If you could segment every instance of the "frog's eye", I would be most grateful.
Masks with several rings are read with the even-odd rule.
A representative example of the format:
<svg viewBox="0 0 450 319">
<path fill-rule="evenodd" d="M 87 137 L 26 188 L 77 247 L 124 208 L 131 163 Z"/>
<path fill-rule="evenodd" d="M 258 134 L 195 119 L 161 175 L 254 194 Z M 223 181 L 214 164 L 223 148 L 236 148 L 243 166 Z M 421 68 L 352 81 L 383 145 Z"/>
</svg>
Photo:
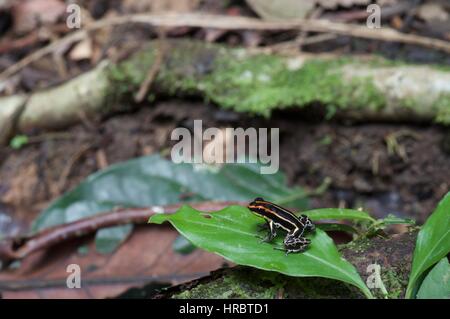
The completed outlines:
<svg viewBox="0 0 450 319">
<path fill-rule="evenodd" d="M 260 197 L 258 197 L 253 200 L 255 201 L 264 201 L 264 199 Z"/>
</svg>

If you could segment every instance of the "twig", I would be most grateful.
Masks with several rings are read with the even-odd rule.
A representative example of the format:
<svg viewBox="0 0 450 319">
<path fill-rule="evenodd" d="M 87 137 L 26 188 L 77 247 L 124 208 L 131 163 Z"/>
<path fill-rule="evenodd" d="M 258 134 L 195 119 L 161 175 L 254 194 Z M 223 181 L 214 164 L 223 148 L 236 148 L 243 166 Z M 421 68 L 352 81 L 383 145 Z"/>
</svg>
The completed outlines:
<svg viewBox="0 0 450 319">
<path fill-rule="evenodd" d="M 28 65 L 40 59 L 46 55 L 61 47 L 67 46 L 72 44 L 83 39 L 86 35 L 86 31 L 82 30 L 70 34 L 36 51 L 25 57 L 16 63 L 12 65 L 0 74 L 0 81 L 4 80 L 16 73 Z"/>
<path fill-rule="evenodd" d="M 286 41 L 274 44 L 267 47 L 270 50 L 261 50 L 270 53 L 277 53 L 284 54 L 288 51 L 292 51 L 293 54 L 298 54 L 299 43 L 298 43 L 297 39 L 293 39 L 295 40 Z M 307 37 L 308 38 L 303 39 L 301 44 L 303 47 L 309 45 L 324 42 L 335 39 L 338 37 L 337 35 L 328 33 L 322 33 L 324 34 L 319 34 Z M 308 54 L 305 51 L 304 55 Z"/>
<path fill-rule="evenodd" d="M 101 170 L 107 168 L 109 165 L 105 152 L 101 147 L 96 153 L 95 155 L 98 169 Z"/>
<path fill-rule="evenodd" d="M 316 36 L 310 36 L 304 39 L 302 43 L 303 46 L 307 45 L 314 44 L 327 41 L 332 40 L 337 38 L 337 35 L 328 33 L 323 33 L 325 34 L 314 35 Z"/>
<path fill-rule="evenodd" d="M 295 41 L 298 46 L 301 51 L 303 46 L 304 42 L 304 41 L 308 35 L 308 31 L 306 30 L 301 30 L 297 37 L 296 37 Z M 318 8 L 315 10 L 307 17 L 308 21 L 310 21 L 318 19 L 322 13 L 322 9 L 320 8 Z"/>
<path fill-rule="evenodd" d="M 446 41 L 410 34 L 405 34 L 390 28 L 370 29 L 363 25 L 338 23 L 325 20 L 314 20 L 276 21 L 265 21 L 253 18 L 230 16 L 189 13 L 177 14 L 179 13 L 169 13 L 165 14 L 140 14 L 115 17 L 97 21 L 90 24 L 84 29 L 71 33 L 57 41 L 36 51 L 8 68 L 0 74 L 1 81 L 17 72 L 24 67 L 50 53 L 55 49 L 64 45 L 70 45 L 75 42 L 82 40 L 88 31 L 94 31 L 106 27 L 130 23 L 140 23 L 149 24 L 155 26 L 172 28 L 177 27 L 188 27 L 211 28 L 230 30 L 291 30 L 296 29 L 314 32 L 323 32 L 378 40 L 413 44 L 444 51 L 450 53 L 450 43 Z"/>
<path fill-rule="evenodd" d="M 40 40 L 39 36 L 37 31 L 34 31 L 25 36 L 18 39 L 13 40 L 8 38 L 0 42 L 0 54 L 4 54 L 10 51 L 23 48 L 31 45 L 34 44 Z"/>
<path fill-rule="evenodd" d="M 0 244 L 0 261 L 7 265 L 13 261 L 22 259 L 36 251 L 48 248 L 64 241 L 92 233 L 102 228 L 132 223 L 137 224 L 145 224 L 152 215 L 159 213 L 165 213 L 170 214 L 175 212 L 184 204 L 173 204 L 175 205 L 157 206 L 146 208 L 132 208 L 116 210 L 108 213 L 100 214 L 73 222 L 50 228 L 41 231 L 32 236 L 19 238 L 10 238 L 3 240 Z M 245 205 L 248 203 L 235 201 L 225 201 L 221 202 L 202 202 L 189 204 L 195 209 L 203 211 L 216 211 L 230 205 Z"/>
<path fill-rule="evenodd" d="M 158 35 L 159 39 L 158 42 L 158 46 L 155 59 L 147 74 L 145 79 L 142 83 L 138 92 L 135 97 L 135 102 L 141 103 L 147 94 L 152 84 L 154 79 L 157 75 L 161 67 L 165 54 L 166 48 L 165 29 L 158 29 Z"/>
<path fill-rule="evenodd" d="M 72 134 L 67 132 L 47 132 L 49 133 L 44 133 L 40 135 L 33 136 L 29 136 L 28 139 L 27 144 L 38 143 L 39 143 L 50 140 L 70 139 L 74 139 L 76 137 Z"/>
</svg>

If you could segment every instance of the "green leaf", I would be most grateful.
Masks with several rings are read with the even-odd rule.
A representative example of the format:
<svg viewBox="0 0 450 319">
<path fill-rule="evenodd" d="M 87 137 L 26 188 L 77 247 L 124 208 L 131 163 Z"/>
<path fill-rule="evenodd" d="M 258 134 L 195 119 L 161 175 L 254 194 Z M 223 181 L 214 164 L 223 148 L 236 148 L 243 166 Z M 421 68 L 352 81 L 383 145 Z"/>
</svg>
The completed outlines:
<svg viewBox="0 0 450 319">
<path fill-rule="evenodd" d="M 321 209 L 317 209 L 305 211 L 301 212 L 301 214 L 305 214 L 315 221 L 322 220 L 341 220 L 364 221 L 368 221 L 373 224 L 375 221 L 368 213 L 363 211 L 350 209 L 334 208 L 323 208 Z M 350 225 L 340 224 L 321 224 L 317 226 L 324 231 L 343 231 L 352 234 L 357 234 L 358 230 Z"/>
<path fill-rule="evenodd" d="M 427 220 L 418 233 L 413 259 L 412 268 L 406 293 L 406 298 L 413 298 L 424 272 L 440 260 L 450 252 L 450 191 L 440 202 L 435 210 Z"/>
<path fill-rule="evenodd" d="M 397 216 L 389 214 L 389 215 L 384 218 L 377 221 L 378 224 L 378 221 L 380 225 L 384 226 L 388 225 L 403 224 L 414 225 L 415 223 L 415 221 L 413 219 L 397 217 Z"/>
<path fill-rule="evenodd" d="M 450 299 L 450 265 L 446 256 L 428 273 L 423 282 L 417 294 L 417 299 Z"/>
<path fill-rule="evenodd" d="M 292 276 L 318 276 L 342 281 L 353 285 L 361 289 L 366 296 L 372 298 L 371 294 L 354 267 L 349 262 L 342 258 L 331 238 L 327 234 L 318 228 L 315 234 L 310 236 L 312 243 L 309 249 L 305 252 L 286 256 L 284 252 L 275 250 L 276 246 L 282 247 L 282 236 L 278 236 L 274 243 L 261 243 L 257 236 L 257 227 L 263 220 L 250 212 L 247 208 L 239 206 L 231 206 L 217 212 L 211 213 L 200 212 L 188 206 L 184 206 L 174 214 L 160 214 L 152 216 L 149 222 L 160 224 L 165 221 L 169 221 L 178 231 L 196 246 L 211 252 L 218 254 L 235 263 L 254 267 L 265 270 L 275 271 Z"/>
<path fill-rule="evenodd" d="M 28 136 L 24 135 L 18 135 L 11 139 L 10 143 L 10 147 L 14 149 L 19 149 L 21 148 L 29 142 Z"/>
<path fill-rule="evenodd" d="M 176 164 L 158 155 L 154 155 L 135 159 L 114 165 L 104 170 L 91 175 L 74 189 L 53 202 L 34 222 L 32 228 L 34 232 L 53 226 L 73 221 L 103 212 L 110 211 L 117 207 L 141 207 L 171 204 L 182 202 L 185 194 L 189 194 L 189 198 L 183 201 L 218 200 L 236 200 L 249 201 L 259 196 L 272 200 L 295 197 L 296 194 L 305 194 L 301 188 L 287 188 L 284 175 L 280 172 L 272 175 L 260 175 L 260 165 L 240 163 L 226 165 L 218 169 L 213 169 L 209 166 L 205 166 L 186 164 Z M 289 205 L 302 209 L 307 208 L 307 199 L 303 198 L 290 201 Z M 130 233 L 124 228 L 121 232 L 123 237 Z M 115 239 L 116 244 L 121 241 L 120 236 Z"/>
<path fill-rule="evenodd" d="M 340 220 L 344 219 L 353 220 L 358 220 L 374 222 L 375 221 L 367 212 L 356 210 L 351 209 L 333 208 L 324 208 L 322 209 L 316 209 L 302 212 L 302 214 L 305 214 L 313 220 L 333 219 Z"/>
</svg>

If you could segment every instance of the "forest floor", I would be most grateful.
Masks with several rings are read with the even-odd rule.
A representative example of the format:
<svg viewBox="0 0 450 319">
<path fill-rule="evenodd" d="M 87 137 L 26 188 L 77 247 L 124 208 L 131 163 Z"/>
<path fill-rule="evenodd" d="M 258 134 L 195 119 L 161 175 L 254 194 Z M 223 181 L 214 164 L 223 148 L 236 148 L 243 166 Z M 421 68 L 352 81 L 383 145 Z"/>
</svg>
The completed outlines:
<svg viewBox="0 0 450 319">
<path fill-rule="evenodd" d="M 97 122 L 88 120 L 63 132 L 44 133 L 30 138 L 31 143 L 19 150 L 4 149 L 0 164 L 0 214 L 12 216 L 10 223 L 0 224 L 2 234 L 11 235 L 27 229 L 28 225 L 48 203 L 75 186 L 90 174 L 109 165 L 154 152 L 168 153 L 171 145 L 170 133 L 177 126 L 192 127 L 194 119 L 202 118 L 204 127 L 280 127 L 280 168 L 286 175 L 290 185 L 296 185 L 315 190 L 327 177 L 332 179 L 330 186 L 322 195 L 312 198 L 311 207 L 362 207 L 378 218 L 391 214 L 423 222 L 448 189 L 448 177 L 441 173 L 450 171 L 449 150 L 449 132 L 446 128 L 404 124 L 369 123 L 354 125 L 336 122 L 316 122 L 303 118 L 300 111 L 278 111 L 270 119 L 250 117 L 243 114 L 222 110 L 196 101 L 170 100 L 126 114 L 119 114 Z"/>
</svg>

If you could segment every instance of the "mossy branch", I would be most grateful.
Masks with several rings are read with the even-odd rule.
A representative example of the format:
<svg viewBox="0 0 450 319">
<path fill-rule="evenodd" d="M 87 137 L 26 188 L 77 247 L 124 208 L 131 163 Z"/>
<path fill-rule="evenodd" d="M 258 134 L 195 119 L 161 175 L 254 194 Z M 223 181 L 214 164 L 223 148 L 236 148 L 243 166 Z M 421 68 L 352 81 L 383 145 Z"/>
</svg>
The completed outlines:
<svg viewBox="0 0 450 319">
<path fill-rule="evenodd" d="M 273 54 L 251 53 L 244 49 L 232 49 L 220 45 L 184 40 L 168 41 L 169 48 L 158 74 L 153 82 L 153 89 L 146 98 L 151 99 L 157 96 L 198 96 L 223 108 L 267 116 L 274 110 L 297 107 L 324 110 L 326 115 L 361 121 L 397 121 L 450 123 L 450 70 L 431 66 L 420 66 L 395 63 L 374 57 L 368 59 L 334 58 L 309 58 L 302 55 L 295 57 L 285 57 Z M 127 60 L 114 65 L 105 61 L 92 70 L 60 86 L 31 94 L 18 120 L 17 130 L 23 132 L 29 129 L 60 128 L 79 121 L 80 114 L 106 114 L 117 110 L 117 105 L 127 105 L 138 90 L 155 60 L 158 45 L 152 41 L 148 47 Z M 0 127 L 5 127 L 11 116 L 24 103 L 25 95 L 0 98 Z"/>
</svg>

